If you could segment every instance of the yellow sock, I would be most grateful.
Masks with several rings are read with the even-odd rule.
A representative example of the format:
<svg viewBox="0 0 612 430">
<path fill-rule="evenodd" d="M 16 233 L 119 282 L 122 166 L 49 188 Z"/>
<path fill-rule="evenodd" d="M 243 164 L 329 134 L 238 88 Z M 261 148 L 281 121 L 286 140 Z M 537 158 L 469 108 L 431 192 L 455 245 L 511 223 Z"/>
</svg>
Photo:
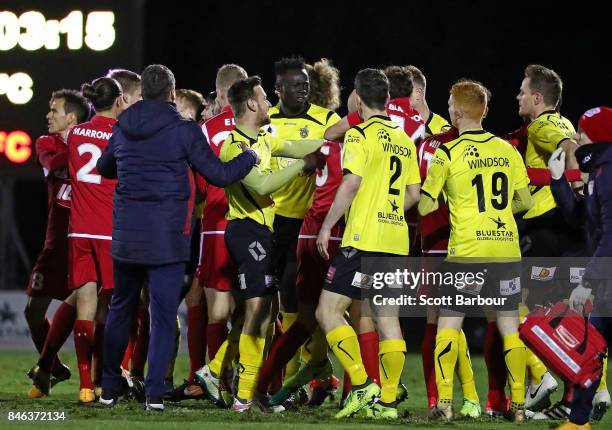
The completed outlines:
<svg viewBox="0 0 612 430">
<path fill-rule="evenodd" d="M 216 354 L 213 358 L 209 363 L 209 369 L 214 375 L 218 377 L 221 375 L 222 365 L 226 355 L 228 346 L 228 339 L 226 339 L 221 345 L 218 350 Z"/>
<path fill-rule="evenodd" d="M 381 387 L 381 402 L 390 404 L 396 401 L 397 390 L 401 377 L 405 361 L 406 345 L 404 340 L 387 340 L 379 342 L 379 367 Z"/>
<path fill-rule="evenodd" d="M 453 394 L 453 384 L 454 370 L 456 365 L 458 354 L 459 330 L 448 328 L 438 330 L 436 337 L 436 344 L 434 352 L 435 362 L 436 386 L 437 384 L 439 404 L 452 404 Z"/>
<path fill-rule="evenodd" d="M 509 335 L 503 336 L 503 340 L 504 358 L 508 375 L 508 381 L 510 386 L 511 396 L 511 402 L 518 404 L 524 404 L 525 400 L 525 384 L 526 362 L 526 348 L 519 336 L 518 331 Z"/>
<path fill-rule="evenodd" d="M 265 338 L 260 338 L 243 334 L 241 334 L 239 343 L 240 363 L 240 370 L 237 397 L 241 400 L 246 401 L 252 400 L 256 386 L 260 368 L 263 363 L 263 355 L 265 344 Z"/>
<path fill-rule="evenodd" d="M 463 393 L 465 399 L 478 402 L 479 400 L 476 390 L 473 370 L 465 333 L 461 330 L 459 333 L 458 344 L 458 355 L 456 367 L 458 377 L 461 382 Z"/>
<path fill-rule="evenodd" d="M 325 335 L 321 329 L 317 327 L 312 335 L 302 348 L 301 354 L 301 358 L 302 362 L 309 363 L 319 363 L 327 358 L 327 343 Z"/>
<path fill-rule="evenodd" d="M 285 372 L 284 381 L 286 381 L 294 375 L 299 370 L 300 364 L 300 349 L 294 356 L 290 359 L 285 368 Z M 292 326 L 297 319 L 298 314 L 281 311 L 279 312 L 282 316 L 282 328 L 284 334 Z"/>
<path fill-rule="evenodd" d="M 607 369 L 608 359 L 607 355 L 603 358 L 603 362 L 602 375 L 601 380 L 596 392 L 599 392 L 605 389 L 607 389 L 607 381 L 606 383 L 607 375 Z"/>
<path fill-rule="evenodd" d="M 209 363 L 209 368 L 215 376 L 220 377 L 229 364 L 234 360 L 238 353 L 239 347 L 239 342 L 242 326 L 243 325 L 233 325 L 226 340 L 222 344 L 213 359 Z"/>
<path fill-rule="evenodd" d="M 542 361 L 528 348 L 526 348 L 526 363 L 529 374 L 530 384 L 534 385 L 540 383 L 544 375 L 548 370 Z"/>
<path fill-rule="evenodd" d="M 351 326 L 345 325 L 341 325 L 330 331 L 326 337 L 328 343 L 338 360 L 350 377 L 351 383 L 354 387 L 362 385 L 366 382 L 368 377 L 363 364 L 360 351 L 357 335 Z"/>
</svg>

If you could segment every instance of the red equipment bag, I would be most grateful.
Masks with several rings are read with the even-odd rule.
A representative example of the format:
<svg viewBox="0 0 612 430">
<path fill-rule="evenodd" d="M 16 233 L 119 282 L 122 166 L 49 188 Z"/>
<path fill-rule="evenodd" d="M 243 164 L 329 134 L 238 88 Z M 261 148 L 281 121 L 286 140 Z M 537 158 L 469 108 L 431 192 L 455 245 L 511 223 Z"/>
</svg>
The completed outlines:
<svg viewBox="0 0 612 430">
<path fill-rule="evenodd" d="M 602 373 L 602 360 L 605 355 L 606 347 L 606 342 L 596 328 L 588 322 L 588 317 L 580 315 L 563 302 L 559 302 L 549 307 L 542 307 L 528 314 L 518 329 L 520 337 L 525 343 L 544 363 L 551 370 L 559 376 L 572 383 L 587 388 L 600 378 Z"/>
</svg>

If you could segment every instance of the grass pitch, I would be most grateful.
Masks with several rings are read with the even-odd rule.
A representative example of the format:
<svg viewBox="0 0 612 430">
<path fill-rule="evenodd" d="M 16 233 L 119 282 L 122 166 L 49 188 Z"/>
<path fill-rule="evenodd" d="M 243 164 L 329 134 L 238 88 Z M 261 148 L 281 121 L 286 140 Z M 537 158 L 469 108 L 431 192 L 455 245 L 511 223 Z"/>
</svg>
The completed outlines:
<svg viewBox="0 0 612 430">
<path fill-rule="evenodd" d="M 40 428 L 50 426 L 65 428 L 120 430 L 169 428 L 183 430 L 193 429 L 256 430 L 318 430 L 323 427 L 335 430 L 364 430 L 395 426 L 431 428 L 458 429 L 468 428 L 476 430 L 493 429 L 499 430 L 516 429 L 518 425 L 499 420 L 484 418 L 477 420 L 456 420 L 450 423 L 430 422 L 426 420 L 426 400 L 420 356 L 412 354 L 407 357 L 403 380 L 409 391 L 409 399 L 400 406 L 400 411 L 406 417 L 397 422 L 387 423 L 358 420 L 335 420 L 333 416 L 337 410 L 337 402 L 327 402 L 320 408 L 312 410 L 305 408 L 298 411 L 272 415 L 250 414 L 239 415 L 228 410 L 220 410 L 204 400 L 196 401 L 192 400 L 174 404 L 166 403 L 166 410 L 162 413 L 149 413 L 144 411 L 142 404 L 124 401 L 112 409 L 101 408 L 96 405 L 82 406 L 78 404 L 78 375 L 74 353 L 62 353 L 61 357 L 73 371 L 72 379 L 56 386 L 49 397 L 29 401 L 26 394 L 31 382 L 25 374 L 38 358 L 35 353 L 2 351 L 0 355 L 0 428 Z M 11 412 L 41 411 L 65 411 L 66 420 L 57 422 L 9 422 L 7 414 Z M 482 357 L 474 356 L 473 362 L 478 391 L 483 408 L 487 390 L 486 373 Z M 175 382 L 180 383 L 187 373 L 187 354 L 181 354 L 177 360 Z M 549 429 L 561 423 L 549 421 L 536 422 L 530 421 L 519 426 L 524 429 Z M 594 428 L 612 429 L 612 411 Z M 458 387 L 455 388 L 456 410 L 460 408 L 461 395 Z M 553 397 L 553 402 L 561 396 L 559 389 Z"/>
</svg>

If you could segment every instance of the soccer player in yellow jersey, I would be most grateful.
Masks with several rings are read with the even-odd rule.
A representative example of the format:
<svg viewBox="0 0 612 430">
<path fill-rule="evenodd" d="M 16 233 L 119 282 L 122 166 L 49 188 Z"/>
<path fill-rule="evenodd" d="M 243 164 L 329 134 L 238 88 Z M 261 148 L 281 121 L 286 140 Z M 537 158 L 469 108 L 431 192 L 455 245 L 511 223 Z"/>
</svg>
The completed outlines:
<svg viewBox="0 0 612 430">
<path fill-rule="evenodd" d="M 425 138 L 450 130 L 450 125 L 446 119 L 430 110 L 426 100 L 426 78 L 422 71 L 415 66 L 409 65 L 405 67 L 412 73 L 413 89 L 410 99 L 411 106 L 418 111 L 421 117 L 425 122 Z"/>
<path fill-rule="evenodd" d="M 287 331 L 297 318 L 296 273 L 296 254 L 297 242 L 302 221 L 313 200 L 315 188 L 314 170 L 305 170 L 273 194 L 275 205 L 274 239 L 278 251 L 275 255 L 275 272 L 279 279 L 279 288 L 281 304 L 282 325 L 283 331 Z M 322 139 L 326 128 L 341 119 L 333 111 L 309 102 L 310 81 L 303 58 L 299 57 L 282 58 L 275 63 L 276 84 L 275 89 L 279 97 L 279 104 L 269 109 L 271 122 L 269 127 L 272 135 L 285 140 Z M 294 375 L 299 367 L 299 353 L 286 365 L 285 380 Z M 272 170 L 285 168 L 294 161 L 280 157 L 272 159 Z"/>
<path fill-rule="evenodd" d="M 534 64 L 526 67 L 518 95 L 519 115 L 530 120 L 527 131 L 528 139 L 524 160 L 527 168 L 546 168 L 551 155 L 557 148 L 562 148 L 565 154 L 566 169 L 577 168 L 574 152 L 576 145 L 573 139 L 575 130 L 571 122 L 561 115 L 558 111 L 562 93 L 563 82 L 556 72 L 543 66 Z M 570 246 L 568 231 L 571 227 L 567 225 L 563 216 L 558 210 L 549 186 L 531 186 L 530 190 L 534 201 L 533 207 L 523 215 L 519 225 L 523 247 L 523 257 L 531 257 L 534 261 L 524 267 L 524 283 L 523 287 L 526 291 L 540 289 L 555 281 L 554 274 L 562 271 L 551 262 L 547 262 L 547 258 L 563 256 Z M 537 411 L 550 404 L 549 395 L 557 389 L 557 383 L 537 357 L 528 350 L 528 365 L 530 377 L 530 383 L 526 400 L 527 409 Z M 567 414 L 571 395 L 567 386 L 562 401 L 545 411 L 552 417 Z M 539 276 L 543 270 L 553 274 L 553 279 Z M 521 317 L 528 312 L 527 306 L 521 305 Z"/>
<path fill-rule="evenodd" d="M 460 133 L 458 138 L 442 145 L 436 150 L 423 185 L 418 209 L 421 216 L 436 210 L 442 191 L 447 197 L 449 206 L 451 230 L 448 248 L 447 270 L 454 274 L 471 272 L 484 278 L 465 284 L 442 286 L 441 295 L 449 298 L 449 305 L 441 306 L 435 347 L 438 406 L 431 411 L 430 417 L 452 419 L 453 376 L 457 358 L 459 334 L 470 299 L 485 297 L 502 299 L 496 309 L 498 327 L 503 337 L 505 361 L 511 388 L 511 408 L 509 417 L 517 422 L 524 419 L 525 383 L 525 347 L 518 334 L 518 305 L 520 301 L 520 252 L 518 232 L 513 213 L 529 209 L 532 203 L 527 187 L 529 180 L 522 160 L 517 150 L 505 141 L 483 130 L 481 125 L 487 104 L 487 91 L 481 84 L 471 81 L 460 81 L 451 88 L 449 103 L 449 113 L 452 123 Z M 483 263 L 487 263 L 485 276 Z"/>
<path fill-rule="evenodd" d="M 317 247 L 324 258 L 329 258 L 327 251 L 332 227 L 348 212 L 347 221 L 340 252 L 330 267 L 316 311 L 317 321 L 325 333 L 329 345 L 351 379 L 352 390 L 336 418 L 349 417 L 370 404 L 369 415 L 378 418 L 397 419 L 396 394 L 404 364 L 406 347 L 397 317 L 376 318 L 380 341 L 379 356 L 381 387 L 371 382 L 364 368 L 356 332 L 346 321 L 344 314 L 354 300 L 362 300 L 362 290 L 368 288 L 368 274 L 361 273 L 362 259 L 369 257 L 386 257 L 407 255 L 409 250 L 408 229 L 403 213 L 418 201 L 420 185 L 416 148 L 404 131 L 386 116 L 385 108 L 389 95 L 389 81 L 381 69 L 362 69 L 355 78 L 356 98 L 359 113 L 365 122 L 350 129 L 345 135 L 343 153 L 344 176 L 333 203 L 323 223 L 317 239 Z M 380 394 L 380 402 L 372 403 Z"/>
<path fill-rule="evenodd" d="M 270 195 L 284 185 L 305 168 L 312 168 L 317 158 L 309 155 L 305 161 L 300 159 L 319 149 L 323 140 L 286 141 L 272 136 L 261 128 L 269 123 L 268 102 L 259 77 L 253 76 L 234 83 L 227 94 L 236 118 L 236 127 L 223 143 L 219 159 L 228 161 L 239 155 L 246 146 L 256 151 L 262 161 L 244 179 L 229 186 L 225 190 L 229 206 L 227 217 L 229 221 L 225 233 L 225 241 L 231 257 L 239 270 L 239 293 L 245 301 L 245 315 L 239 342 L 240 370 L 239 384 L 232 410 L 243 412 L 252 408 L 258 373 L 263 361 L 265 339 L 271 315 L 272 302 L 277 292 L 272 270 L 273 243 L 272 230 L 275 215 L 274 202 Z M 219 374 L 198 371 L 199 381 L 213 398 L 219 394 Z M 270 166 L 271 156 L 281 156 L 297 159 L 286 168 L 273 173 Z M 255 402 L 256 407 L 266 407 L 261 402 Z"/>
</svg>

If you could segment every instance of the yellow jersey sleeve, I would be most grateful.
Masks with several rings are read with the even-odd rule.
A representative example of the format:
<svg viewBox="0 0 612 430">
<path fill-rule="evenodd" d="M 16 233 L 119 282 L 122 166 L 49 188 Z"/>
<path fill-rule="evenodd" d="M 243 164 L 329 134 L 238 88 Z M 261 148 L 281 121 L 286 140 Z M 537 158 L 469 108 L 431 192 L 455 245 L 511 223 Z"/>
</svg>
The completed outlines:
<svg viewBox="0 0 612 430">
<path fill-rule="evenodd" d="M 450 124 L 441 116 L 435 113 L 431 112 L 430 116 L 426 122 L 425 127 L 426 125 L 425 138 L 433 135 L 439 134 L 446 131 L 450 129 Z"/>
<path fill-rule="evenodd" d="M 224 143 L 221 149 L 219 157 L 223 162 L 228 162 L 235 158 L 243 152 L 241 145 L 241 142 L 236 140 L 232 141 L 229 136 Z"/>
<path fill-rule="evenodd" d="M 352 128 L 345 134 L 343 150 L 343 168 L 358 176 L 363 177 L 365 173 L 365 168 L 367 161 L 367 154 L 365 144 L 365 137 L 359 130 Z"/>
<path fill-rule="evenodd" d="M 513 173 L 514 181 L 514 189 L 516 190 L 524 188 L 529 185 L 529 181 L 528 174 L 521 155 L 514 147 L 514 161 L 513 165 L 514 169 Z"/>
<path fill-rule="evenodd" d="M 443 189 L 449 174 L 450 166 L 450 159 L 449 155 L 450 153 L 444 145 L 441 145 L 436 151 L 430 163 L 426 178 L 421 190 L 435 200 L 439 195 Z"/>
<path fill-rule="evenodd" d="M 284 148 L 285 142 L 285 140 L 269 134 L 267 134 L 267 139 L 269 140 L 270 148 L 271 155 L 274 156 L 279 153 L 281 153 Z"/>
<path fill-rule="evenodd" d="M 529 132 L 532 139 L 530 139 L 534 145 L 550 153 L 554 152 L 554 151 L 562 141 L 568 138 L 567 132 L 551 121 L 543 121 L 533 124 L 533 130 L 530 128 Z"/>
<path fill-rule="evenodd" d="M 409 144 L 410 152 L 410 156 L 408 162 L 407 180 L 406 185 L 420 184 L 421 182 L 420 171 L 417 159 L 418 155 L 416 147 L 411 139 Z"/>
</svg>

